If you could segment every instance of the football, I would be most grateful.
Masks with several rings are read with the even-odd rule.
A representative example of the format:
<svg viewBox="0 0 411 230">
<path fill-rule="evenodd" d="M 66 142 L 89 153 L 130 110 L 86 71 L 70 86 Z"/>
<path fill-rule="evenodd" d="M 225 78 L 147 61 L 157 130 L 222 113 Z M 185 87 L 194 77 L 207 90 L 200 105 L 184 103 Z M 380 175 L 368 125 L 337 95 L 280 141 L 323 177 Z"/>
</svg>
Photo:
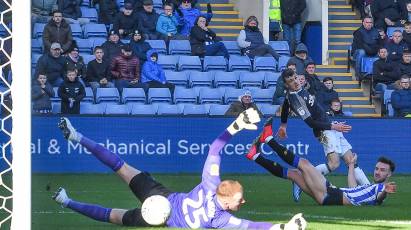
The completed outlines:
<svg viewBox="0 0 411 230">
<path fill-rule="evenodd" d="M 141 209 L 142 216 L 145 221 L 149 224 L 155 226 L 161 225 L 165 224 L 171 212 L 171 205 L 169 201 L 164 196 L 158 195 L 154 195 L 149 197 L 143 202 Z"/>
</svg>

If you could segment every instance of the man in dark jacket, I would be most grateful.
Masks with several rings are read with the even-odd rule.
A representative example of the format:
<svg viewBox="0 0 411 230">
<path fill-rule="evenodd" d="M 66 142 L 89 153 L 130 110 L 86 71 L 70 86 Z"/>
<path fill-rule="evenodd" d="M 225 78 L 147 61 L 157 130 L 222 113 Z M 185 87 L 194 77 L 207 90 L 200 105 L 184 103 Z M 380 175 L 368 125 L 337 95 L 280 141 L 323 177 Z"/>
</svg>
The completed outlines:
<svg viewBox="0 0 411 230">
<path fill-rule="evenodd" d="M 38 76 L 40 73 L 44 73 L 48 78 L 48 80 L 52 86 L 57 87 L 63 82 L 63 78 L 65 70 L 65 58 L 61 56 L 61 47 L 59 43 L 53 43 L 50 48 L 48 53 L 42 55 L 39 59 L 37 63 L 36 70 L 34 76 Z"/>
<path fill-rule="evenodd" d="M 43 40 L 44 50 L 47 51 L 50 49 L 52 43 L 56 42 L 60 44 L 64 53 L 71 45 L 73 39 L 72 37 L 72 33 L 71 28 L 67 22 L 63 19 L 63 16 L 61 12 L 57 10 L 53 12 L 53 16 L 52 18 L 47 24 L 44 29 L 43 34 Z"/>
<path fill-rule="evenodd" d="M 227 116 L 237 116 L 244 111 L 250 108 L 254 108 L 259 114 L 261 116 L 263 116 L 256 105 L 252 101 L 251 91 L 245 91 L 243 95 L 240 95 L 238 101 L 233 102 L 228 109 L 225 114 Z"/>
<path fill-rule="evenodd" d="M 306 0 L 281 0 L 280 2 L 282 26 L 283 30 L 283 35 L 284 39 L 288 42 L 291 48 L 292 52 L 296 46 L 301 42 L 301 37 L 302 29 L 301 16 L 306 7 Z"/>
<path fill-rule="evenodd" d="M 139 29 L 138 19 L 136 15 L 136 14 L 133 13 L 133 6 L 129 3 L 124 4 L 124 8 L 123 12 L 119 12 L 115 18 L 114 21 L 113 26 L 113 30 L 115 30 L 121 37 L 122 38 L 129 38 L 132 33 L 136 30 Z"/>
<path fill-rule="evenodd" d="M 107 41 L 102 44 L 102 46 L 104 53 L 104 60 L 108 62 L 110 64 L 113 58 L 121 53 L 121 48 L 124 44 L 121 41 L 118 32 L 114 30 L 110 30 L 108 37 L 109 36 Z"/>
<path fill-rule="evenodd" d="M 388 43 L 384 46 L 387 48 L 388 54 L 388 59 L 394 62 L 395 62 L 399 63 L 402 57 L 403 51 L 408 48 L 407 44 L 402 40 L 402 32 L 399 30 L 395 30 L 393 34 L 391 42 Z"/>
<path fill-rule="evenodd" d="M 85 86 L 86 69 L 86 65 L 82 56 L 79 55 L 79 49 L 77 45 L 75 40 L 73 40 L 73 42 L 71 46 L 67 51 L 67 53 L 66 58 L 65 56 L 66 62 L 65 69 L 75 69 L 80 82 Z"/>
<path fill-rule="evenodd" d="M 282 105 L 285 99 L 286 90 L 285 88 L 283 79 L 280 76 L 277 81 L 276 86 L 275 92 L 273 98 L 273 104 L 276 105 Z M 290 69 L 296 72 L 296 64 L 292 62 L 288 62 L 286 68 L 286 69 Z"/>
<path fill-rule="evenodd" d="M 371 8 L 372 14 L 375 19 L 375 23 L 376 27 L 381 27 L 385 28 L 388 26 L 400 26 L 400 22 L 401 16 L 399 7 L 397 3 L 397 0 L 374 0 L 372 4 L 371 3 Z"/>
<path fill-rule="evenodd" d="M 387 85 L 390 85 L 396 81 L 400 78 L 400 70 L 397 63 L 393 62 L 387 58 L 388 54 L 386 48 L 380 48 L 378 55 L 379 55 L 379 59 L 374 62 L 373 65 L 373 79 L 374 85 L 376 90 L 380 91 L 384 91 L 387 87 Z M 375 84 L 379 84 L 378 88 Z"/>
<path fill-rule="evenodd" d="M 152 49 L 152 48 L 149 43 L 145 41 L 144 34 L 140 33 L 142 32 L 138 30 L 135 30 L 132 39 L 130 42 L 130 45 L 133 51 L 133 54 L 139 58 L 140 64 L 141 66 L 147 60 L 147 56 L 146 54 L 148 50 Z"/>
<path fill-rule="evenodd" d="M 305 68 L 308 63 L 313 61 L 308 55 L 308 50 L 304 43 L 301 43 L 297 45 L 295 52 L 295 56 L 291 57 L 288 62 L 289 63 L 294 63 L 296 66 L 296 71 L 295 71 L 297 75 L 303 75 L 305 72 Z"/>
<path fill-rule="evenodd" d="M 33 113 L 38 114 L 47 114 L 51 113 L 52 107 L 50 98 L 54 96 L 54 92 L 53 88 L 47 81 L 47 77 L 44 73 L 40 73 L 37 78 L 37 80 L 33 82 L 32 91 L 32 95 Z"/>
<path fill-rule="evenodd" d="M 67 70 L 67 76 L 65 80 L 60 86 L 58 90 L 58 94 L 61 99 L 61 113 L 64 114 L 79 114 L 80 112 L 80 104 L 81 100 L 85 97 L 85 90 L 83 85 L 79 82 L 77 77 L 76 70 L 72 69 L 74 70 Z"/>
<path fill-rule="evenodd" d="M 80 4 L 78 0 L 57 0 L 58 8 L 63 14 L 63 17 L 68 18 L 70 18 L 76 20 L 82 16 L 80 8 Z"/>
<path fill-rule="evenodd" d="M 395 111 L 395 116 L 402 117 L 406 116 L 410 114 L 411 114 L 411 97 L 410 78 L 407 76 L 403 76 L 400 80 L 400 84 L 401 88 L 400 90 L 396 90 L 392 93 L 391 98 L 391 102 L 393 107 Z"/>
<path fill-rule="evenodd" d="M 310 94 L 317 96 L 320 96 L 318 95 L 322 93 L 320 92 L 326 90 L 326 88 L 319 78 L 315 73 L 315 69 L 316 67 L 314 62 L 308 62 L 306 65 L 305 69 L 305 73 L 304 75 L 307 83 L 307 87 L 306 85 L 305 88 Z M 317 100 L 320 102 L 321 104 L 321 100 Z"/>
<path fill-rule="evenodd" d="M 139 21 L 139 29 L 145 37 L 145 39 L 152 40 L 158 40 L 162 39 L 162 35 L 158 32 L 156 31 L 156 27 L 157 21 L 159 17 L 159 14 L 154 11 L 153 6 L 153 1 L 151 0 L 144 0 L 143 3 L 143 10 L 137 13 L 137 17 Z"/>
<path fill-rule="evenodd" d="M 330 77 L 325 77 L 323 80 L 324 88 L 319 94 L 321 104 L 326 112 L 327 111 L 330 109 L 331 109 L 332 101 L 335 100 L 339 100 L 339 98 L 338 94 L 333 88 L 333 79 Z"/>
<path fill-rule="evenodd" d="M 191 51 L 192 55 L 197 56 L 223 56 L 229 60 L 229 55 L 228 51 L 224 45 L 225 44 L 221 42 L 221 38 L 217 37 L 215 33 L 207 27 L 207 22 L 205 17 L 199 16 L 191 30 L 190 37 Z"/>
<path fill-rule="evenodd" d="M 114 19 L 117 14 L 119 11 L 117 4 L 115 0 L 93 0 L 92 5 L 94 6 L 98 4 L 99 6 L 98 17 L 99 23 L 106 24 L 106 26 L 114 23 Z"/>
<path fill-rule="evenodd" d="M 405 75 L 411 76 L 411 51 L 407 49 L 408 50 L 404 50 L 402 57 L 402 61 L 401 62 L 399 65 L 400 71 L 400 76 Z"/>
<path fill-rule="evenodd" d="M 103 57 L 104 57 L 104 52 L 101 46 L 95 46 L 94 51 L 95 59 L 89 62 L 87 66 L 87 69 L 86 80 L 93 90 L 94 95 L 97 89 L 98 88 L 111 88 L 115 87 L 111 80 L 110 65 Z"/>
</svg>

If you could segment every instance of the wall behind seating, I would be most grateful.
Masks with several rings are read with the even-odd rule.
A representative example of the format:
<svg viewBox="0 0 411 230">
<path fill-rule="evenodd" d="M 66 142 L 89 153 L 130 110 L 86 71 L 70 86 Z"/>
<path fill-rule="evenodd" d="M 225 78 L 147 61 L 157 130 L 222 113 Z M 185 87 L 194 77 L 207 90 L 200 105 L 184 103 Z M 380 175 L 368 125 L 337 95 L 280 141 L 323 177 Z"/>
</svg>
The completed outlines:
<svg viewBox="0 0 411 230">
<path fill-rule="evenodd" d="M 72 117 L 71 121 L 78 131 L 104 145 L 121 156 L 128 163 L 140 169 L 159 173 L 200 172 L 208 152 L 209 144 L 221 133 L 224 128 L 233 121 L 229 118 L 201 118 L 197 117 L 187 118 L 165 117 L 150 118 L 134 117 Z M 353 125 L 353 131 L 345 135 L 359 156 L 359 165 L 368 173 L 372 172 L 377 158 L 383 154 L 393 159 L 397 164 L 397 172 L 404 173 L 411 173 L 410 141 L 411 137 L 411 120 L 377 119 L 348 119 L 347 123 Z M 109 172 L 108 168 L 95 159 L 92 155 L 79 145 L 64 140 L 60 131 L 57 126 L 59 117 L 32 117 L 32 170 L 36 173 L 74 173 Z M 260 131 L 244 131 L 232 139 L 223 151 L 222 162 L 222 173 L 266 173 L 259 166 L 247 160 L 243 155 Z M 313 136 L 312 131 L 299 119 L 290 119 L 288 129 L 288 139 L 282 143 L 287 144 L 289 148 L 316 164 L 324 162 L 324 155 L 322 147 Z M 278 159 L 265 145 L 264 152 L 270 159 Z M 274 121 L 275 130 L 279 124 L 279 118 Z M 346 167 L 341 163 L 341 173 L 346 171 Z"/>
</svg>

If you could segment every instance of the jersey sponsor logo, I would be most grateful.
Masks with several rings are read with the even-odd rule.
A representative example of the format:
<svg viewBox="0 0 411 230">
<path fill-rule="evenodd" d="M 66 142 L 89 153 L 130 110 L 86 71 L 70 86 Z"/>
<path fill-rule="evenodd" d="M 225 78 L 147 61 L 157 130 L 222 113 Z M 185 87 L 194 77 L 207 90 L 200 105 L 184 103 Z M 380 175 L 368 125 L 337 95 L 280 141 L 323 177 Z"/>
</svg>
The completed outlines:
<svg viewBox="0 0 411 230">
<path fill-rule="evenodd" d="M 306 112 L 305 111 L 303 108 L 298 108 L 298 110 L 297 110 L 300 116 L 304 116 Z"/>
</svg>

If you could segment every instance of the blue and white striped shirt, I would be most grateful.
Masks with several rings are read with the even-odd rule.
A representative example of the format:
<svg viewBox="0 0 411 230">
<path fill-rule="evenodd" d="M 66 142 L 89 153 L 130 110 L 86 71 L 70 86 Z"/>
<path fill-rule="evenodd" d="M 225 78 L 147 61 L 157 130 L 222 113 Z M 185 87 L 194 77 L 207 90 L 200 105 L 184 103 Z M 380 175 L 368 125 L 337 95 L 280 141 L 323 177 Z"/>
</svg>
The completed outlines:
<svg viewBox="0 0 411 230">
<path fill-rule="evenodd" d="M 382 183 L 377 183 L 379 184 L 372 184 L 359 186 L 352 188 L 340 188 L 340 189 L 353 205 L 357 206 L 364 205 L 379 205 L 380 203 L 377 199 L 380 192 L 384 191 L 385 187 L 386 186 Z"/>
</svg>

